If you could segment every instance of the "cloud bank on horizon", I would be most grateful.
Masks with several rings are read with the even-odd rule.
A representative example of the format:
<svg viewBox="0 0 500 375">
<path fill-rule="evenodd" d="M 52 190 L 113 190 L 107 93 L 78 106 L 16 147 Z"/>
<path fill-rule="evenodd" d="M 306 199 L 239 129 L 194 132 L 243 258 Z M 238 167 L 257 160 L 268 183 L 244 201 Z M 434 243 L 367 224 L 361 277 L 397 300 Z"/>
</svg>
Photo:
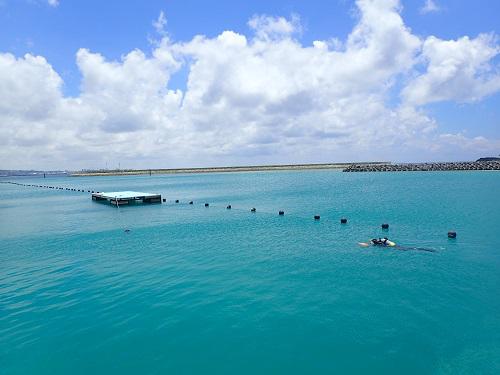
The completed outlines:
<svg viewBox="0 0 500 375">
<path fill-rule="evenodd" d="M 247 22 L 253 33 L 250 38 L 227 29 L 214 38 L 199 35 L 188 41 L 174 41 L 169 37 L 167 19 L 162 11 L 152 25 L 159 34 L 150 51 L 132 50 L 117 61 L 110 61 L 97 52 L 82 48 L 76 52 L 76 61 L 82 77 L 80 94 L 74 98 L 62 94 L 63 79 L 43 56 L 26 55 L 22 57 L 0 52 L 0 157 L 4 168 L 83 168 L 103 167 L 108 160 L 120 160 L 123 167 L 176 167 L 243 164 L 380 160 L 444 160 L 453 155 L 463 155 L 463 159 L 499 152 L 500 140 L 440 132 L 439 125 L 425 110 L 426 104 L 441 102 L 475 103 L 500 91 L 499 65 L 494 60 L 500 53 L 497 35 L 489 34 L 446 40 L 433 36 L 423 38 L 413 34 L 401 18 L 401 3 L 397 0 L 357 0 L 356 24 L 346 39 L 317 40 L 311 45 L 302 45 L 298 38 L 304 31 L 298 15 L 289 17 L 256 15 Z M 171 77 L 182 69 L 188 72 L 186 90 L 168 88 Z"/>
</svg>

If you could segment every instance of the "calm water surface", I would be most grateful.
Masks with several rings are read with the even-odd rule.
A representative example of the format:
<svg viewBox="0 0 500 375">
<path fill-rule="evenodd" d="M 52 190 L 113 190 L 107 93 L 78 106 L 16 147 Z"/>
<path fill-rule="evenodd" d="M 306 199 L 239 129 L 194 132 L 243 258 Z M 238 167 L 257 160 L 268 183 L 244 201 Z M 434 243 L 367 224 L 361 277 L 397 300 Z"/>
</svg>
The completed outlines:
<svg viewBox="0 0 500 375">
<path fill-rule="evenodd" d="M 0 374 L 33 374 L 298 373 L 356 373 L 413 374 L 500 373 L 500 172 L 453 172 L 350 174 L 332 171 L 285 172 L 74 178 L 20 178 L 8 180 L 105 191 L 132 190 L 161 193 L 167 200 L 166 204 L 116 208 L 90 201 L 91 194 L 0 184 Z M 432 248 L 437 252 L 409 251 L 358 247 L 357 242 L 386 235 L 403 246 Z M 458 239 L 448 240 L 447 230 L 457 230 Z M 379 229 L 382 222 L 391 224 L 388 233 Z M 348 225 L 339 225 L 341 216 L 349 219 Z M 314 214 L 322 215 L 320 221 L 313 221 Z M 282 208 L 286 216 L 276 215 Z"/>
</svg>

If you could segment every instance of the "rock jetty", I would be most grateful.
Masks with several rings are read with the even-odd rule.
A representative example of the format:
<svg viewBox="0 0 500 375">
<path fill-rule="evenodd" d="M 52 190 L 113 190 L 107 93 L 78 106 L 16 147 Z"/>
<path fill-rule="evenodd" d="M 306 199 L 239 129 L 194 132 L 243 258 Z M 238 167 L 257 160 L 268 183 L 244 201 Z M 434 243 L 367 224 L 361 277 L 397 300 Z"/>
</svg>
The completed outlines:
<svg viewBox="0 0 500 375">
<path fill-rule="evenodd" d="M 429 163 L 412 163 L 390 164 L 366 165 L 353 164 L 343 170 L 343 172 L 388 172 L 411 171 L 456 171 L 479 170 L 500 170 L 500 161 L 472 161 L 470 162 L 451 162 Z"/>
</svg>

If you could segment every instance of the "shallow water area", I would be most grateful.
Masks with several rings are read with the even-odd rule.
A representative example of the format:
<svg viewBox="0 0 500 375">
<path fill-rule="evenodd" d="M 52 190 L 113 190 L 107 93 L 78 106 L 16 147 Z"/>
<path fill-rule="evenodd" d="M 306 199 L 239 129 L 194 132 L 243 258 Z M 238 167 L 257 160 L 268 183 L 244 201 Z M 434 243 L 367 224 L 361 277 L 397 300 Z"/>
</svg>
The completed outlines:
<svg viewBox="0 0 500 375">
<path fill-rule="evenodd" d="M 0 367 L 5 374 L 167 373 L 348 373 L 500 373 L 500 257 L 498 241 L 500 214 L 500 172 L 345 173 L 328 171 L 308 171 L 136 176 L 19 178 L 8 181 L 100 191 L 136 191 L 160 193 L 167 203 L 116 208 L 92 201 L 89 193 L 0 184 Z M 358 243 L 385 236 L 402 246 L 430 248 L 433 252 L 358 247 Z M 447 239 L 448 230 L 456 230 L 457 239 Z M 381 230 L 381 223 L 390 223 L 389 231 Z M 342 217 L 348 218 L 347 224 L 339 224 Z"/>
</svg>

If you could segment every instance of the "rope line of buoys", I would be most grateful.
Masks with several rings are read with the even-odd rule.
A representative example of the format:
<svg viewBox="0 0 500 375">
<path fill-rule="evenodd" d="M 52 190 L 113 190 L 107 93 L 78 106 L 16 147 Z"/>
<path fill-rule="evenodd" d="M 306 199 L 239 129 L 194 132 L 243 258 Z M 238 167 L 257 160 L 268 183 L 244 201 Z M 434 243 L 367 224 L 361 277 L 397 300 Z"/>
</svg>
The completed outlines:
<svg viewBox="0 0 500 375">
<path fill-rule="evenodd" d="M 59 186 L 44 185 L 32 184 L 25 184 L 16 182 L 8 181 L 1 181 L 1 183 L 27 187 L 45 188 L 46 189 L 61 190 L 79 192 L 86 193 L 84 192 L 93 193 L 96 191 L 90 189 L 76 188 L 65 187 Z M 96 192 L 99 193 L 99 191 Z"/>
<path fill-rule="evenodd" d="M 33 187 L 49 189 L 62 190 L 78 192 L 87 193 L 100 193 L 99 191 L 88 189 L 75 188 L 56 186 L 47 185 L 29 184 L 25 184 L 16 182 L 8 181 L 0 181 L 0 183 L 28 187 Z M 447 236 L 450 239 L 456 239 L 457 235 L 456 231 L 448 231 Z M 389 230 L 389 223 L 382 223 L 380 227 L 384 230 Z M 340 220 L 340 224 L 347 224 L 348 220 L 344 216 Z M 315 221 L 319 221 L 322 217 L 318 214 L 315 214 L 313 217 Z M 284 216 L 284 211 L 279 209 L 278 214 L 280 216 Z M 257 212 L 256 208 L 252 207 L 249 212 L 255 213 Z M 204 203 L 204 207 L 208 208 L 211 205 L 208 202 Z M 228 210 L 232 209 L 232 205 L 230 204 L 226 206 L 227 211 Z M 179 205 L 180 200 L 176 198 L 175 203 Z M 187 203 L 192 206 L 194 203 L 192 200 Z M 167 199 L 163 198 L 162 200 L 165 204 L 166 200 Z"/>
<path fill-rule="evenodd" d="M 452 239 L 456 239 L 457 235 L 455 231 L 449 231 L 448 234 L 448 238 Z M 343 217 L 341 218 L 340 219 L 340 224 L 344 225 L 348 223 L 348 219 L 344 217 Z M 388 223 L 384 223 L 380 225 L 383 230 L 387 230 L 389 229 L 389 225 Z M 319 221 L 321 218 L 321 216 L 317 214 L 313 216 L 313 217 L 315 221 Z M 278 214 L 280 216 L 284 216 L 284 211 L 279 209 Z M 250 209 L 250 212 L 255 213 L 257 212 L 256 208 L 254 207 Z M 232 209 L 232 205 L 228 204 L 226 207 L 227 211 L 228 210 Z M 208 202 L 203 205 L 208 208 L 210 204 Z M 189 204 L 193 204 L 193 201 L 190 201 Z"/>
</svg>

